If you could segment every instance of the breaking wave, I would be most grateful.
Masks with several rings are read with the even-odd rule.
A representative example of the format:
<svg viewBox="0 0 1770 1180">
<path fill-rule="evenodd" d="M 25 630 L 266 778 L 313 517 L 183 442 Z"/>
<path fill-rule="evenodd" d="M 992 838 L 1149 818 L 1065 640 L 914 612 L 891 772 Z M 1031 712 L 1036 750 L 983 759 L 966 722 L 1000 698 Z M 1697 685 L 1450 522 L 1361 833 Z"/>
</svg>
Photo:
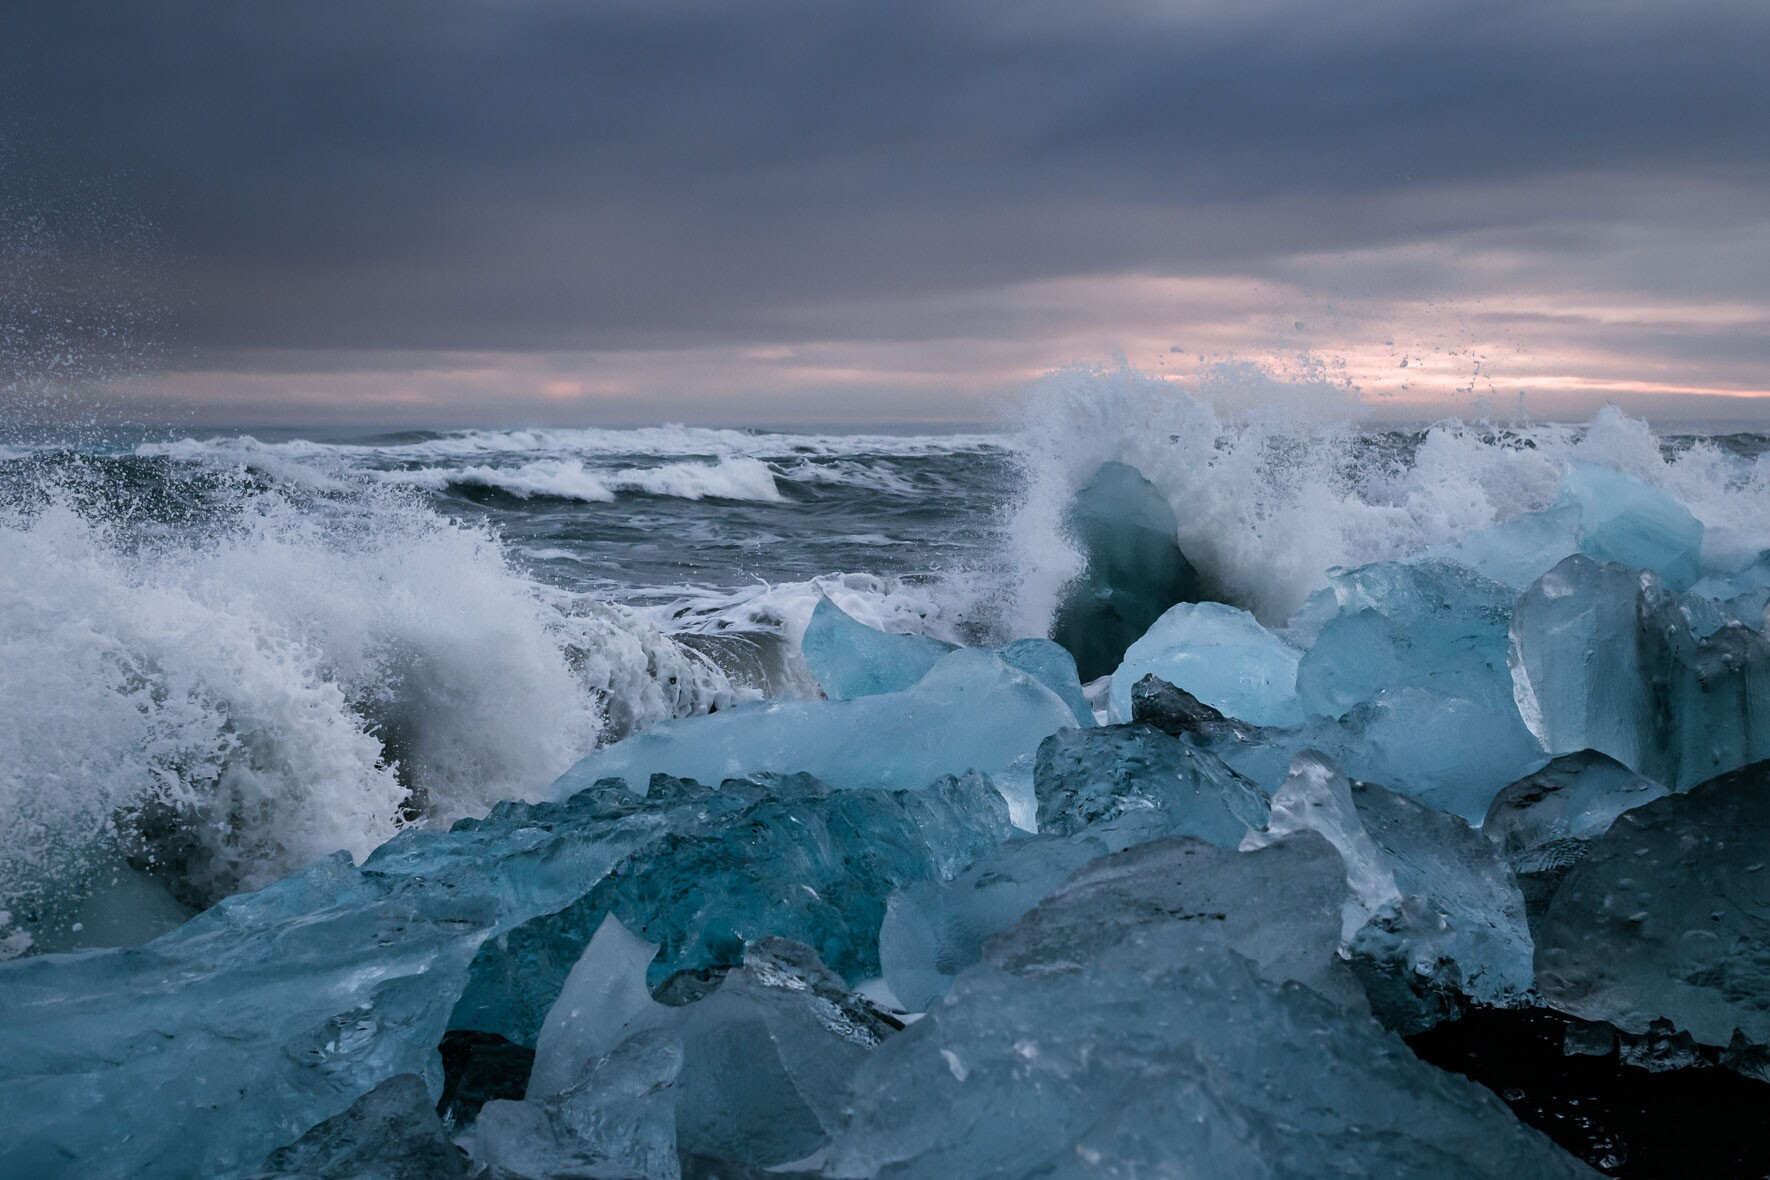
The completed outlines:
<svg viewBox="0 0 1770 1180">
<path fill-rule="evenodd" d="M 1333 569 L 1415 554 L 1553 503 L 1570 460 L 1593 461 L 1675 494 L 1705 526 L 1704 561 L 1711 568 L 1737 568 L 1770 546 L 1770 460 L 1703 438 L 1661 439 L 1644 422 L 1607 407 L 1587 425 L 1470 423 L 1454 420 L 1415 430 L 1361 430 L 1365 407 L 1328 382 L 1283 382 L 1251 367 L 1228 366 L 1193 391 L 1129 370 L 1076 370 L 1057 374 L 1033 389 L 1024 405 L 1016 445 L 1024 489 L 1008 513 L 1001 564 L 1003 627 L 1014 634 L 1046 634 L 1064 586 L 1080 571 L 1082 561 L 1065 530 L 1065 514 L 1075 493 L 1106 460 L 1134 466 L 1164 494 L 1177 514 L 1179 546 L 1226 600 L 1250 609 L 1268 624 L 1282 624 Z"/>
<path fill-rule="evenodd" d="M 301 496 L 214 469 L 166 497 L 203 526 L 144 518 L 138 509 L 157 495 L 119 491 L 114 469 L 46 476 L 0 511 L 0 804 L 10 819 L 0 839 L 0 908 L 52 883 L 65 892 L 101 848 L 119 849 L 191 905 L 263 883 L 339 847 L 361 856 L 405 824 L 446 822 L 506 798 L 531 796 L 597 743 L 663 717 L 706 711 L 748 694 L 704 654 L 671 640 L 646 615 L 536 584 L 512 564 L 499 538 L 484 528 L 445 518 L 399 490 L 356 486 L 349 495 Z"/>
</svg>

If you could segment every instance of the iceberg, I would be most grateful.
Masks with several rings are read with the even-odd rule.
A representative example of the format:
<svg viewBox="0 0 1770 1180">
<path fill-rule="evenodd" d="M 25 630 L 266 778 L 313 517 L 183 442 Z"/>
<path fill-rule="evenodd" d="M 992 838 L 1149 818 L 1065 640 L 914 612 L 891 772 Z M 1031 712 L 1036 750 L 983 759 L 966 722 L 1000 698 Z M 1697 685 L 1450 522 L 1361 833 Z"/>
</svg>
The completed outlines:
<svg viewBox="0 0 1770 1180">
<path fill-rule="evenodd" d="M 1577 506 L 1580 512 L 1580 551 L 1600 562 L 1614 562 L 1637 570 L 1652 570 L 1671 590 L 1687 590 L 1702 576 L 1701 555 L 1704 526 L 1674 497 L 1614 470 L 1577 459 L 1571 462 L 1562 482 L 1559 504 Z"/>
<path fill-rule="evenodd" d="M 1145 676 L 1152 675 L 1184 690 L 1208 706 L 1257 726 L 1299 725 L 1305 717 L 1296 693 L 1297 669 L 1302 653 L 1259 624 L 1250 613 L 1217 602 L 1183 603 L 1171 608 L 1126 650 L 1123 661 L 1113 673 L 1108 717 L 1115 722 L 1130 721 L 1134 686 Z"/>
<path fill-rule="evenodd" d="M 1519 713 L 1549 754 L 1560 755 L 1593 748 L 1639 772 L 1677 790 L 1770 755 L 1770 641 L 1705 597 L 1671 593 L 1654 574 L 1574 555 L 1559 564 L 1522 595 L 1512 621 L 1510 661 Z"/>
<path fill-rule="evenodd" d="M 260 1169 L 257 1180 L 287 1177 L 292 1180 L 460 1180 L 466 1175 L 462 1157 L 448 1137 L 422 1077 L 402 1073 L 387 1080 L 357 1100 L 346 1111 L 315 1126 L 290 1145 L 271 1153 Z"/>
<path fill-rule="evenodd" d="M 1090 827 L 1110 843 L 1116 843 L 1109 831 L 1120 819 L 1131 818 L 1138 833 L 1130 842 L 1158 835 L 1190 835 L 1234 849 L 1250 831 L 1265 827 L 1270 803 L 1263 791 L 1211 754 L 1149 725 L 1133 724 L 1086 730 L 1065 730 L 1051 736 L 1039 747 L 1034 777 L 1040 832 L 1064 836 Z"/>
<path fill-rule="evenodd" d="M 668 986 L 673 978 L 713 977 L 740 964 L 746 944 L 771 934 L 805 943 L 842 977 L 856 982 L 879 975 L 878 938 L 888 896 L 917 882 L 951 878 L 1006 838 L 1011 831 L 1000 796 L 983 776 L 950 777 L 918 791 L 835 790 L 807 775 L 770 780 L 766 788 L 731 781 L 714 790 L 688 780 L 654 779 L 646 802 L 669 800 L 674 807 L 715 806 L 725 793 L 744 792 L 746 804 L 693 829 L 674 832 L 636 851 L 573 900 L 531 917 L 481 947 L 449 1027 L 496 1033 L 520 1045 L 534 1045 L 548 1013 L 594 935 L 611 913 L 636 936 L 661 946 L 649 972 L 653 989 Z"/>
<path fill-rule="evenodd" d="M 1174 603 L 1202 598 L 1199 576 L 1177 544 L 1177 523 L 1172 507 L 1158 489 L 1133 468 L 1114 461 L 1103 464 L 1070 503 L 1067 526 L 1087 565 L 1083 574 L 1065 590 L 1052 626 L 1052 638 L 1073 654 L 1084 681 L 1112 673 L 1128 647 Z"/>
</svg>

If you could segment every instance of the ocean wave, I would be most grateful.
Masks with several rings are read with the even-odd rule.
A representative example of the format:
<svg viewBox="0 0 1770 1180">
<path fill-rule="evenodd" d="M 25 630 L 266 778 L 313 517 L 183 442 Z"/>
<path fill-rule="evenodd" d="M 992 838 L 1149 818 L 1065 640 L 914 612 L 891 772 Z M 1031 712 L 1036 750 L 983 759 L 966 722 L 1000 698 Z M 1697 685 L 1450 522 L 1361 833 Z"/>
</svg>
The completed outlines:
<svg viewBox="0 0 1770 1180">
<path fill-rule="evenodd" d="M 56 485 L 0 510 L 0 804 L 10 821 L 0 832 L 0 909 L 43 888 L 75 895 L 84 869 L 126 853 L 186 902 L 199 905 L 267 881 L 340 847 L 360 857 L 405 824 L 448 822 L 505 798 L 531 797 L 591 747 L 659 719 L 713 709 L 756 692 L 733 683 L 707 656 L 664 635 L 649 615 L 536 584 L 515 567 L 492 532 L 440 516 L 396 489 L 357 488 L 351 497 L 300 499 L 241 479 L 224 520 L 198 535 L 118 526 L 91 489 Z"/>
<path fill-rule="evenodd" d="M 1054 375 L 1028 393 L 1015 442 L 1023 489 L 1008 513 L 994 580 L 1009 634 L 1046 634 L 1064 587 L 1080 572 L 1082 561 L 1066 531 L 1065 514 L 1076 491 L 1109 459 L 1135 467 L 1165 495 L 1176 513 L 1180 548 L 1225 598 L 1278 625 L 1335 569 L 1408 556 L 1552 504 L 1571 460 L 1597 462 L 1675 494 L 1705 526 L 1704 561 L 1716 569 L 1742 566 L 1770 544 L 1770 462 L 1740 457 L 1704 438 L 1670 449 L 1646 423 L 1607 407 L 1585 425 L 1444 422 L 1415 431 L 1367 431 L 1359 427 L 1366 408 L 1331 383 L 1281 380 L 1246 366 L 1228 366 L 1193 391 L 1128 369 L 1077 369 Z"/>
<path fill-rule="evenodd" d="M 713 463 L 679 462 L 644 468 L 634 467 L 592 472 L 581 460 L 541 459 L 506 468 L 477 465 L 461 468 L 431 468 L 377 473 L 380 480 L 438 490 L 451 487 L 485 487 L 524 499 L 543 497 L 589 502 L 611 502 L 622 492 L 693 500 L 712 499 L 774 503 L 783 499 L 768 464 L 749 458 L 728 458 Z"/>
</svg>

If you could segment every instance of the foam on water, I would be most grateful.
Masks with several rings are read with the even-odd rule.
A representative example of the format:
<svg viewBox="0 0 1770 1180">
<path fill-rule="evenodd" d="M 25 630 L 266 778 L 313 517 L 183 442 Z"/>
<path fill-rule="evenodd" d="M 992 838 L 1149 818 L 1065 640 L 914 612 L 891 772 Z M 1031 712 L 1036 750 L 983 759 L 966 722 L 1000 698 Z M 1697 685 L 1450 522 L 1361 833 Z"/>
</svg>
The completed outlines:
<svg viewBox="0 0 1770 1180">
<path fill-rule="evenodd" d="M 348 497 L 304 499 L 241 479 L 216 491 L 215 525 L 197 531 L 118 527 L 92 490 L 59 478 L 0 511 L 0 805 L 10 822 L 0 832 L 0 908 L 37 887 L 78 888 L 83 858 L 116 843 L 195 903 L 263 883 L 339 847 L 361 857 L 406 822 L 442 822 L 536 792 L 599 741 L 664 717 L 703 711 L 743 695 L 707 658 L 666 638 L 645 614 L 544 588 L 520 573 L 488 530 L 444 518 L 402 492 L 360 486 Z"/>
<path fill-rule="evenodd" d="M 1571 459 L 1596 462 L 1675 494 L 1706 527 L 1704 565 L 1723 569 L 1744 565 L 1770 544 L 1770 465 L 1763 456 L 1748 461 L 1700 439 L 1669 454 L 1647 424 L 1607 407 L 1584 428 L 1549 424 L 1503 428 L 1451 420 L 1414 433 L 1361 431 L 1362 406 L 1338 387 L 1324 381 L 1282 382 L 1248 367 L 1229 366 L 1192 391 L 1128 370 L 1076 370 L 1054 375 L 1029 393 L 1017 442 L 1025 489 L 1006 524 L 1004 626 L 1018 634 L 1045 634 L 1064 587 L 1080 570 L 1081 559 L 1064 529 L 1065 514 L 1074 495 L 1108 459 L 1134 466 L 1164 493 L 1176 511 L 1180 547 L 1222 596 L 1272 624 L 1283 623 L 1332 569 L 1407 556 L 1552 504 Z"/>
</svg>

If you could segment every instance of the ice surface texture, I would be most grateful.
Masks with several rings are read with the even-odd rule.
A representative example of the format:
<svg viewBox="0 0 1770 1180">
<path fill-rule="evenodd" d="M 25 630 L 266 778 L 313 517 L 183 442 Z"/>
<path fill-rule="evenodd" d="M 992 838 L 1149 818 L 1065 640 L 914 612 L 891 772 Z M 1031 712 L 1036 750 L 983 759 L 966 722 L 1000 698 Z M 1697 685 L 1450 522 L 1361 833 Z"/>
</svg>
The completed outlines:
<svg viewBox="0 0 1770 1180">
<path fill-rule="evenodd" d="M 1113 676 L 1109 716 L 1116 722 L 1130 721 L 1134 684 L 1151 674 L 1190 693 L 1205 704 L 1254 725 L 1278 726 L 1299 724 L 1305 716 L 1296 694 L 1297 667 L 1302 653 L 1266 629 L 1250 613 L 1216 602 L 1183 603 L 1168 610 L 1128 650 Z"/>
<path fill-rule="evenodd" d="M 876 938 L 887 895 L 906 884 L 955 873 L 1008 834 L 1005 807 L 987 781 L 972 776 L 912 792 L 836 791 L 804 777 L 766 784 L 732 782 L 721 789 L 659 778 L 644 799 L 611 782 L 557 804 L 507 805 L 447 832 L 410 832 L 382 847 L 358 870 L 341 854 L 260 892 L 230 899 L 144 948 L 0 963 L 0 1050 L 9 1066 L 0 1081 L 0 1105 L 20 1130 L 0 1143 L 0 1175 L 142 1177 L 232 1174 L 251 1167 L 393 1075 L 413 1072 L 440 1093 L 439 1043 L 452 1022 L 530 1044 L 603 912 L 625 913 L 636 931 L 663 945 L 659 970 L 736 967 L 747 939 L 778 933 L 797 937 L 855 976 L 876 975 Z"/>
<path fill-rule="evenodd" d="M 1365 1012 L 1355 986 L 1335 959 L 1344 871 L 1327 843 L 1306 834 L 1257 852 L 1239 854 L 1186 838 L 1164 840 L 1097 862 L 988 945 L 985 960 L 962 973 L 943 1002 L 864 1061 L 856 1077 L 851 1120 L 829 1151 L 829 1173 L 841 1177 L 1166 1175 L 1255 1176 L 1383 1175 L 1570 1176 L 1591 1174 L 1541 1136 L 1516 1123 L 1494 1094 L 1424 1064 Z"/>
<path fill-rule="evenodd" d="M 1770 755 L 1770 641 L 1706 597 L 1671 593 L 1654 574 L 1575 555 L 1561 562 L 1530 587 L 1520 599 L 1511 624 L 1511 660 L 1515 696 L 1526 723 L 1552 755 L 1595 749 L 1672 788 L 1684 787 Z"/>
<path fill-rule="evenodd" d="M 586 757 L 555 783 L 549 793 L 557 799 L 605 778 L 620 778 L 641 792 L 653 774 L 662 773 L 710 783 L 765 772 L 808 772 L 836 787 L 920 788 L 939 777 L 974 770 L 993 776 L 1029 825 L 1032 805 L 1030 773 L 1012 771 L 1017 759 L 1029 759 L 1046 735 L 1077 723 L 1071 707 L 1037 679 L 989 651 L 964 648 L 944 656 L 918 683 L 902 691 L 842 701 L 776 701 L 747 704 L 684 723 L 664 723 Z"/>
<path fill-rule="evenodd" d="M 1758 763 L 1699 785 L 1687 793 L 1663 797 L 1619 814 L 1606 832 L 1590 840 L 1586 857 L 1574 866 L 1555 893 L 1540 932 L 1536 959 L 1540 990 L 1554 1006 L 1585 1019 L 1607 1021 L 1630 1033 L 1644 1033 L 1656 1018 L 1664 1018 L 1705 1045 L 1727 1046 L 1738 1030 L 1749 1043 L 1770 1044 L 1770 881 L 1765 878 L 1770 851 L 1770 764 Z"/>
</svg>

